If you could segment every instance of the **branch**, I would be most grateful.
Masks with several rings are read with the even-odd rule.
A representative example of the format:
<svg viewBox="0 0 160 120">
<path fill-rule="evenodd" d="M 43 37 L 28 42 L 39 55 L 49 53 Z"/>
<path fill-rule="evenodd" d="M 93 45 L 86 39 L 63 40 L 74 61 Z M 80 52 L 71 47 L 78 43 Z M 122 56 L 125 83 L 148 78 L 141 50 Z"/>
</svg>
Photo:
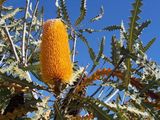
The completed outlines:
<svg viewBox="0 0 160 120">
<path fill-rule="evenodd" d="M 105 99 L 105 103 L 109 102 L 119 91 L 119 89 L 116 89 L 109 97 L 106 101 Z"/>
<path fill-rule="evenodd" d="M 72 60 L 73 64 L 75 60 L 76 49 L 77 37 L 74 33 L 73 30 L 72 30 L 74 38 L 73 45 L 73 49 Z"/>
<path fill-rule="evenodd" d="M 36 3 L 32 16 L 31 25 L 30 25 L 28 34 L 27 43 L 26 56 L 25 55 L 26 61 L 27 64 L 27 57 L 29 53 L 27 52 L 29 52 L 28 49 L 30 37 L 31 32 L 34 18 L 39 4 L 39 0 L 37 0 Z"/>
<path fill-rule="evenodd" d="M 10 43 L 14 53 L 16 59 L 19 63 L 20 60 L 18 56 L 17 52 L 15 48 L 15 46 L 12 39 L 10 34 L 6 25 L 5 26 L 4 28 L 6 29 L 4 29 L 7 35 L 7 37 Z"/>
<path fill-rule="evenodd" d="M 26 63 L 25 58 L 25 44 L 26 30 L 26 24 L 27 16 L 29 5 L 30 0 L 26 0 L 26 5 L 25 16 L 24 21 L 23 30 L 22 43 L 22 63 L 25 64 Z"/>
</svg>

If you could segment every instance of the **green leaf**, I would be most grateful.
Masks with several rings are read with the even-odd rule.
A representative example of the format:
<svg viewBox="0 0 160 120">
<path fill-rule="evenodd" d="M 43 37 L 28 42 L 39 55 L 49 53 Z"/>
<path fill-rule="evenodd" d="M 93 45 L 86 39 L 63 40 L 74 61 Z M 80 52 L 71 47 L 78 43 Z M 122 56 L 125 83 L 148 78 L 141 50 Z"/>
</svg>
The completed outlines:
<svg viewBox="0 0 160 120">
<path fill-rule="evenodd" d="M 11 94 L 12 94 L 10 90 L 6 88 L 0 88 L 0 111 L 4 110 L 5 108 L 8 104 L 10 99 Z M 0 84 L 4 84 L 2 83 L 0 83 Z"/>
<path fill-rule="evenodd" d="M 150 20 L 146 20 L 146 21 L 142 23 L 142 24 L 138 26 L 138 31 L 137 35 L 139 36 L 144 29 L 144 28 L 148 27 L 148 25 L 152 22 Z"/>
<path fill-rule="evenodd" d="M 122 29 L 121 26 L 113 25 L 111 26 L 109 26 L 102 29 L 106 31 L 111 31 L 118 30 Z"/>
<path fill-rule="evenodd" d="M 100 62 L 99 61 L 102 55 L 104 50 L 105 40 L 106 40 L 105 36 L 104 36 L 101 41 L 99 49 L 99 51 L 98 55 L 96 59 L 96 62 Z"/>
<path fill-rule="evenodd" d="M 82 34 L 78 34 L 78 36 L 86 45 L 88 49 L 90 57 L 94 63 L 96 56 L 93 50 L 90 46 L 87 40 Z"/>
<path fill-rule="evenodd" d="M 127 40 L 127 47 L 130 53 L 131 52 L 132 54 L 132 51 L 135 40 L 137 40 L 138 36 L 138 34 L 136 33 L 138 33 L 137 29 L 136 29 L 138 25 L 137 21 L 140 19 L 139 16 L 138 16 L 141 11 L 140 8 L 142 5 L 142 0 L 135 0 L 135 3 L 131 4 L 133 5 L 133 11 L 132 9 L 131 14 L 132 16 L 130 18 L 129 28 L 128 32 L 129 30 L 129 36 Z M 129 58 L 127 58 L 125 62 L 127 68 L 125 72 L 124 81 L 124 86 L 127 87 L 128 87 L 129 83 L 130 83 L 131 73 L 131 59 Z"/>
<path fill-rule="evenodd" d="M 156 38 L 152 38 L 154 39 L 150 40 L 144 48 L 144 51 L 142 52 L 145 52 L 151 47 L 154 42 L 155 42 Z"/>
<path fill-rule="evenodd" d="M 36 84 L 36 83 L 25 81 L 27 80 L 21 80 L 18 78 L 12 76 L 8 76 L 5 74 L 0 73 L 0 78 L 5 80 L 6 82 L 15 83 L 20 85 L 24 87 L 29 87 L 31 89 L 46 90 L 48 90 L 44 87 Z"/>
<path fill-rule="evenodd" d="M 140 19 L 138 15 L 139 15 L 141 11 L 140 8 L 142 5 L 142 0 L 136 0 L 135 3 L 131 4 L 133 5 L 133 10 L 131 10 L 131 15 L 133 16 L 130 17 L 129 30 L 128 29 L 129 33 L 129 37 L 127 42 L 127 46 L 130 52 L 132 52 L 132 48 L 135 40 L 138 38 L 138 33 L 137 35 L 138 32 L 136 28 L 137 26 L 138 28 L 138 23 L 136 22 Z"/>
<path fill-rule="evenodd" d="M 96 16 L 90 20 L 90 22 L 94 22 L 99 20 L 102 19 L 102 18 L 104 14 L 104 10 L 103 6 L 101 6 L 100 11 L 100 13 Z"/>
<path fill-rule="evenodd" d="M 152 78 L 152 81 L 147 81 L 150 82 L 146 85 L 145 86 L 140 92 L 140 94 L 142 94 L 148 91 L 148 90 L 153 88 L 153 86 L 158 85 L 158 83 L 160 79 L 157 80 Z"/>
<path fill-rule="evenodd" d="M 61 11 L 63 18 L 62 16 L 63 20 L 64 20 L 68 23 L 66 24 L 70 26 L 71 24 L 69 17 L 69 16 L 66 5 L 65 0 L 60 0 L 60 7 Z"/>
<path fill-rule="evenodd" d="M 95 60 L 95 62 L 90 71 L 91 73 L 97 65 L 98 65 L 99 61 L 103 54 L 105 42 L 105 36 L 104 36 L 101 41 L 100 47 L 99 48 L 99 52 Z"/>
<path fill-rule="evenodd" d="M 56 116 L 56 120 L 65 120 L 62 113 L 61 114 L 60 107 L 56 101 L 54 103 L 55 112 Z"/>
<path fill-rule="evenodd" d="M 95 61 L 95 54 L 92 48 L 88 48 L 90 56 L 90 58 L 93 60 L 91 61 Z"/>
<path fill-rule="evenodd" d="M 109 114 L 108 115 L 107 110 L 102 109 L 106 107 L 108 107 L 105 103 L 96 99 L 88 97 L 86 98 L 81 98 L 79 96 L 79 99 L 81 99 L 82 103 L 83 102 L 85 106 L 84 106 L 89 112 L 93 113 L 94 117 L 95 117 L 99 120 L 110 120 L 111 118 Z"/>
<path fill-rule="evenodd" d="M 81 0 L 80 14 L 80 15 L 76 21 L 75 24 L 75 26 L 79 25 L 84 19 L 84 18 L 86 15 L 86 10 L 87 12 L 86 7 L 86 1 L 88 0 Z"/>
<path fill-rule="evenodd" d="M 118 63 L 120 59 L 120 52 L 118 51 L 120 51 L 118 47 L 118 43 L 115 36 L 112 36 L 112 40 L 111 45 L 112 49 L 111 47 L 112 51 L 111 53 L 112 57 L 111 55 L 112 63 L 115 67 Z"/>
</svg>

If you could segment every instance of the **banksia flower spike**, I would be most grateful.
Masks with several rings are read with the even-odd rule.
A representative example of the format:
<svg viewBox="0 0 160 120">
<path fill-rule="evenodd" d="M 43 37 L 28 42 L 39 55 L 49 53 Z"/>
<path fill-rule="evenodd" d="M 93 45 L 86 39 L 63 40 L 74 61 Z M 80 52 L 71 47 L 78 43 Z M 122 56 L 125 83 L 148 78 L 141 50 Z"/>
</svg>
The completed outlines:
<svg viewBox="0 0 160 120">
<path fill-rule="evenodd" d="M 43 28 L 42 41 L 41 45 L 40 60 L 41 66 L 42 78 L 44 82 L 51 85 L 55 85 L 55 82 L 60 82 L 65 84 L 68 83 L 72 82 L 71 79 L 73 75 L 72 64 L 70 56 L 70 52 L 68 36 L 65 24 L 59 19 L 51 19 L 53 20 L 49 20 L 44 23 Z"/>
</svg>

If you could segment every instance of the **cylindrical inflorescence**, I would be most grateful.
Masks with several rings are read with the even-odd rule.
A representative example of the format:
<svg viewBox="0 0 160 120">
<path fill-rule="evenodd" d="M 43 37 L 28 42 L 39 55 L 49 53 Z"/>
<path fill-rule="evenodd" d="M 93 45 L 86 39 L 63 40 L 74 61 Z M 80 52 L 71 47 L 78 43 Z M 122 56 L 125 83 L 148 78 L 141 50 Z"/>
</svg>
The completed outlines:
<svg viewBox="0 0 160 120">
<path fill-rule="evenodd" d="M 42 76 L 43 81 L 48 84 L 54 84 L 54 82 L 59 81 L 63 83 L 70 83 L 71 78 L 73 73 L 72 66 L 72 64 L 70 56 L 70 52 L 68 36 L 67 30 L 65 24 L 59 19 L 53 19 L 46 21 L 43 26 L 42 41 L 41 45 L 40 60 Z"/>
</svg>

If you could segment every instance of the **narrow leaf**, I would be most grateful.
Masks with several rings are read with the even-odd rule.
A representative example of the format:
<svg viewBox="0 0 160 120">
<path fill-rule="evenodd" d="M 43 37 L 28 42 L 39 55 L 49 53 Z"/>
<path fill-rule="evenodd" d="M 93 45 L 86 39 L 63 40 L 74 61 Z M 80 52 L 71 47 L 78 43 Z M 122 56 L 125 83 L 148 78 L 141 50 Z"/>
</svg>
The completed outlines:
<svg viewBox="0 0 160 120">
<path fill-rule="evenodd" d="M 104 10 L 103 6 L 101 6 L 100 11 L 100 13 L 96 16 L 90 20 L 90 22 L 94 22 L 99 20 L 102 19 L 102 18 L 104 14 Z"/>
<path fill-rule="evenodd" d="M 115 36 L 112 36 L 112 40 L 111 45 L 112 49 L 111 47 L 112 51 L 111 53 L 113 54 L 111 54 L 112 56 L 111 55 L 112 63 L 115 67 L 118 63 L 120 59 L 120 52 L 119 52 L 117 43 L 116 38 Z"/>
<path fill-rule="evenodd" d="M 132 49 L 134 42 L 138 37 L 137 33 L 138 33 L 136 28 L 138 25 L 137 21 L 139 20 L 139 16 L 138 16 L 141 11 L 140 12 L 140 8 L 142 5 L 142 0 L 136 0 L 134 4 L 133 2 L 133 11 L 132 9 L 131 14 L 133 16 L 130 17 L 129 30 L 129 37 L 127 42 L 127 46 L 130 52 L 132 51 Z"/>
<path fill-rule="evenodd" d="M 86 1 L 88 0 L 81 0 L 80 14 L 80 15 L 76 21 L 75 24 L 75 26 L 79 25 L 84 19 L 84 18 L 86 15 L 86 10 L 87 12 L 86 7 Z"/>
<path fill-rule="evenodd" d="M 103 54 L 105 42 L 105 36 L 104 36 L 101 41 L 100 47 L 99 48 L 99 52 L 96 58 L 95 63 L 97 63 L 93 65 L 90 71 L 91 73 L 97 65 L 98 65 L 99 61 Z"/>
<path fill-rule="evenodd" d="M 57 102 L 55 101 L 54 105 L 55 107 L 56 119 L 59 120 L 64 120 L 63 114 L 61 112 L 59 108 L 59 106 Z"/>
<path fill-rule="evenodd" d="M 103 110 L 104 107 L 108 107 L 105 103 L 93 98 L 88 97 L 86 98 L 80 98 L 80 97 L 78 98 L 82 100 L 81 101 L 86 105 L 84 106 L 89 112 L 93 113 L 94 117 L 95 117 L 99 120 L 110 120 L 111 118 L 109 114 L 108 114 L 106 110 Z"/>
<path fill-rule="evenodd" d="M 13 11 L 10 12 L 12 13 L 9 13 L 3 16 L 0 21 L 1 22 L 5 21 L 5 20 L 14 16 L 19 12 L 23 10 L 20 8 L 18 8 Z"/>
<path fill-rule="evenodd" d="M 132 16 L 130 18 L 129 28 L 128 32 L 129 30 L 129 37 L 127 41 L 127 47 L 129 51 L 130 52 L 132 53 L 133 46 L 135 41 L 138 37 L 138 36 L 137 32 L 138 33 L 136 28 L 138 25 L 137 21 L 139 20 L 139 16 L 138 16 L 141 11 L 140 8 L 142 5 L 142 0 L 136 0 L 134 4 L 133 2 L 133 11 L 132 9 L 131 14 Z M 125 62 L 127 68 L 126 71 L 124 78 L 125 79 L 124 86 L 127 87 L 130 82 L 131 72 L 131 59 L 129 58 L 127 58 Z"/>
<path fill-rule="evenodd" d="M 111 31 L 118 30 L 122 29 L 121 26 L 113 25 L 111 26 L 109 26 L 102 29 L 106 31 Z"/>
<path fill-rule="evenodd" d="M 139 24 L 138 31 L 137 35 L 139 36 L 143 30 L 144 28 L 148 27 L 148 25 L 152 22 L 149 20 L 147 20 L 144 22 L 140 25 Z"/>
<path fill-rule="evenodd" d="M 88 49 L 90 57 L 94 63 L 96 56 L 93 50 L 90 46 L 87 40 L 82 34 L 78 34 L 78 36 L 86 45 Z"/>
<path fill-rule="evenodd" d="M 71 24 L 69 17 L 69 16 L 66 5 L 65 0 L 60 0 L 60 6 L 61 12 L 63 17 L 62 18 L 66 21 L 68 25 L 72 25 Z"/>
<path fill-rule="evenodd" d="M 148 44 L 144 47 L 144 51 L 142 52 L 145 52 L 151 47 L 154 42 L 155 42 L 156 38 L 153 38 L 152 40 L 148 42 Z"/>
</svg>

